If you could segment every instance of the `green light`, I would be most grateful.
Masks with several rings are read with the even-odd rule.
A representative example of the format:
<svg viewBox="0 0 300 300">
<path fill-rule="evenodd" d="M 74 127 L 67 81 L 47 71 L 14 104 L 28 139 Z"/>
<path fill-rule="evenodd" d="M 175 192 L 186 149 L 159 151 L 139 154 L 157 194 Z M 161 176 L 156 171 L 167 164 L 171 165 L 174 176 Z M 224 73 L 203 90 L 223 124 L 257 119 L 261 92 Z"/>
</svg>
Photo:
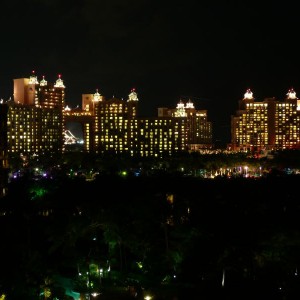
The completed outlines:
<svg viewBox="0 0 300 300">
<path fill-rule="evenodd" d="M 45 188 L 41 187 L 33 187 L 30 191 L 31 196 L 31 200 L 35 200 L 36 199 L 41 198 L 47 194 L 47 190 Z"/>
</svg>

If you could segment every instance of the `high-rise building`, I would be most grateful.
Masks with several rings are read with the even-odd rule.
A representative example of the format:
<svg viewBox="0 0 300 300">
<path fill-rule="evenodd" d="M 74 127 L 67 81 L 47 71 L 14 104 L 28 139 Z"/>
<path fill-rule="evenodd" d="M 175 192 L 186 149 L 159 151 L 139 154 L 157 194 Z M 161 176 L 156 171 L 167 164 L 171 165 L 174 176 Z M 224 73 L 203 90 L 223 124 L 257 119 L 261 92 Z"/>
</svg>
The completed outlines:
<svg viewBox="0 0 300 300">
<path fill-rule="evenodd" d="M 244 150 L 253 151 L 279 149 L 288 149 L 299 148 L 300 144 L 300 103 L 294 90 L 290 89 L 283 101 L 279 101 L 274 98 L 267 98 L 260 102 L 259 102 L 254 99 L 252 91 L 249 88 L 244 95 L 243 99 L 239 101 L 239 108 L 234 116 L 231 117 L 231 141 L 230 148 L 233 150 Z"/>
<path fill-rule="evenodd" d="M 96 89 L 96 94 L 85 94 L 82 98 L 82 107 L 81 112 L 74 110 L 64 112 L 66 120 L 78 121 L 82 124 L 83 134 L 87 139 L 93 141 L 86 144 L 86 150 L 102 154 L 109 152 L 117 154 L 127 154 L 131 156 L 152 157 L 159 157 L 189 150 L 195 151 L 201 148 L 212 148 L 212 128 L 211 123 L 207 119 L 207 111 L 195 109 L 193 103 L 189 100 L 185 105 L 181 100 L 176 109 L 162 108 L 158 108 L 158 117 L 138 117 L 138 106 L 139 100 L 135 89 L 132 89 L 127 100 L 124 100 L 113 97 L 109 99 L 105 99 Z M 84 116 L 88 113 L 93 120 L 93 124 L 87 124 Z"/>
<path fill-rule="evenodd" d="M 181 119 L 184 123 L 185 133 L 184 135 L 186 139 L 184 144 L 185 144 L 184 150 L 195 151 L 202 149 L 209 149 L 213 147 L 212 138 L 212 123 L 208 121 L 207 110 L 196 110 L 192 101 L 188 100 L 185 104 L 181 99 L 177 105 L 175 109 L 163 108 L 158 108 L 158 117 L 163 117 L 168 116 L 174 118 Z"/>
<path fill-rule="evenodd" d="M 134 126 L 136 131 L 135 138 L 131 142 L 131 155 L 138 155 L 144 157 L 159 157 L 167 155 L 171 155 L 186 150 L 186 125 L 183 120 L 170 117 L 161 117 L 159 118 L 155 117 L 147 118 L 139 118 L 135 120 L 136 126 Z"/>
<path fill-rule="evenodd" d="M 134 121 L 136 117 L 138 99 L 134 90 L 132 90 L 127 101 L 126 101 L 113 97 L 107 100 L 103 98 L 97 98 L 97 93 L 93 99 L 94 107 L 94 114 L 95 118 L 94 125 L 94 149 L 97 153 L 112 152 L 117 154 L 124 153 L 130 153 L 131 149 L 131 141 L 135 139 L 135 127 L 136 123 Z"/>
<path fill-rule="evenodd" d="M 193 103 L 189 100 L 186 104 L 180 101 L 175 109 L 163 108 L 158 108 L 158 117 L 138 117 L 138 110 L 139 99 L 135 89 L 131 90 L 126 100 L 113 97 L 108 100 L 97 91 L 93 94 L 82 94 L 82 108 L 70 109 L 65 103 L 65 87 L 60 75 L 54 84 L 47 82 L 44 77 L 39 81 L 34 71 L 29 78 L 14 79 L 14 96 L 11 100 L 1 104 L 2 132 L 6 145 L 1 148 L 9 154 L 36 154 L 54 152 L 59 153 L 65 151 L 64 144 L 65 131 L 67 122 L 79 122 L 82 126 L 85 151 L 102 154 L 109 152 L 116 154 L 127 154 L 131 156 L 158 157 L 184 151 L 196 151 L 200 148 L 212 148 L 212 125 L 207 119 L 207 110 L 196 110 Z"/>
<path fill-rule="evenodd" d="M 1 119 L 6 120 L 6 129 L 5 133 L 6 137 L 8 154 L 26 154 L 24 155 L 47 153 L 58 153 L 63 151 L 64 144 L 63 139 L 64 124 L 65 124 L 63 112 L 64 104 L 64 91 L 65 87 L 61 78 L 59 77 L 54 84 L 49 84 L 44 78 L 39 82 L 34 72 L 29 78 L 14 79 L 14 97 L 9 101 L 1 103 L 2 108 Z"/>
</svg>

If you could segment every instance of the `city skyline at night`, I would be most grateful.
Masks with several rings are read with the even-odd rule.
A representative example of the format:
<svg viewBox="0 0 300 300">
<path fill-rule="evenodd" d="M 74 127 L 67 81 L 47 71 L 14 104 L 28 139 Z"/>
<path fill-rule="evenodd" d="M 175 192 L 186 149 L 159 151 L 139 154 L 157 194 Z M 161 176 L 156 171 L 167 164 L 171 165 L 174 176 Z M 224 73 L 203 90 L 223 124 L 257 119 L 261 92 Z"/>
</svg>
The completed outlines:
<svg viewBox="0 0 300 300">
<path fill-rule="evenodd" d="M 282 102 L 287 98 L 291 97 L 291 91 L 294 99 L 298 99 L 297 93 L 293 88 L 289 88 L 286 92 L 283 97 L 279 98 L 275 97 L 264 97 L 260 99 L 256 97 L 256 95 L 251 88 L 246 89 L 246 90 L 236 102 L 234 111 L 227 115 L 228 122 L 223 126 L 227 128 L 223 133 L 223 137 L 219 139 L 216 133 L 220 131 L 219 124 L 213 117 L 221 108 L 209 104 L 205 105 L 204 104 L 200 105 L 200 109 L 207 111 L 209 119 L 212 121 L 212 135 L 214 146 L 223 148 L 228 146 L 232 141 L 232 129 L 231 118 L 238 112 L 238 104 L 245 96 L 248 92 L 251 93 L 251 99 L 256 103 L 262 102 L 266 99 L 272 99 L 276 101 Z M 92 95 L 99 92 L 102 98 L 106 100 L 116 98 L 126 102 L 130 90 L 134 90 L 137 94 L 139 98 L 139 104 L 138 113 L 140 117 L 153 117 L 157 116 L 159 109 L 168 107 L 162 103 L 157 106 L 151 115 L 146 113 L 145 115 L 143 104 L 143 95 L 140 95 L 139 91 L 135 88 L 128 89 L 127 93 L 121 97 L 103 95 L 103 93 L 97 88 L 90 92 L 85 94 L 81 94 L 81 99 L 75 104 L 67 100 L 68 98 L 69 91 L 65 84 L 65 79 L 63 74 L 58 74 L 56 79 L 63 81 L 63 86 L 66 91 L 64 95 L 64 105 L 69 108 L 74 109 L 83 108 L 83 99 L 84 95 Z M 81 140 L 83 133 L 79 123 L 73 122 L 67 122 L 67 128 Z M 198 106 L 198 101 L 192 97 L 185 96 L 178 99 L 173 99 L 174 101 L 169 107 L 174 109 L 179 102 L 191 102 Z M 40 75 L 33 69 L 30 76 L 34 76 L 41 84 L 49 82 L 49 78 L 54 77 L 50 75 Z M 11 96 L 9 99 L 0 98 L 5 102 L 11 100 L 22 103 L 25 100 L 21 100 L 20 95 L 16 95 L 15 87 L 13 86 Z M 12 82 L 16 82 L 19 80 L 24 80 L 24 77 L 19 79 L 13 79 Z"/>
<path fill-rule="evenodd" d="M 167 1 L 131 0 L 93 1 L 68 1 L 29 0 L 20 2 L 4 1 L 2 9 L 6 12 L 1 19 L 0 31 L 3 41 L 0 59 L 0 98 L 7 99 L 12 96 L 13 86 L 12 78 L 23 78 L 34 69 L 40 77 L 46 74 L 48 81 L 54 81 L 58 73 L 62 74 L 67 89 L 66 102 L 75 107 L 81 103 L 81 94 L 92 93 L 97 89 L 107 97 L 125 98 L 132 87 L 137 89 L 140 99 L 140 114 L 147 116 L 155 116 L 158 106 L 174 107 L 179 99 L 192 100 L 199 109 L 207 109 L 214 124 L 214 139 L 227 143 L 230 139 L 230 116 L 235 113 L 237 103 L 248 88 L 252 90 L 256 99 L 261 100 L 265 98 L 274 97 L 279 100 L 284 98 L 289 88 L 293 87 L 296 92 L 300 91 L 299 71 L 300 63 L 298 52 L 298 22 L 297 9 L 289 1 L 282 4 L 229 1 L 213 1 L 206 3 L 190 0 L 177 4 Z"/>
</svg>

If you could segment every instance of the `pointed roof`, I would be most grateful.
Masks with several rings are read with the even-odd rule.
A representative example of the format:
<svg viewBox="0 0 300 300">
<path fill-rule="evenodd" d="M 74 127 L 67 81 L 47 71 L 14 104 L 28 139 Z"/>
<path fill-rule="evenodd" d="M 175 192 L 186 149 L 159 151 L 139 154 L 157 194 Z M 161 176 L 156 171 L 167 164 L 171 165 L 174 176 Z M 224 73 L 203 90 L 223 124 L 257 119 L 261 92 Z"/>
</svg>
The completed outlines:
<svg viewBox="0 0 300 300">
<path fill-rule="evenodd" d="M 59 73 L 58 78 L 59 79 L 57 79 L 55 84 L 54 87 L 63 88 L 65 88 L 63 81 L 61 78 L 61 76 Z"/>
<path fill-rule="evenodd" d="M 29 79 L 29 84 L 39 84 L 38 79 L 37 81 L 37 76 L 35 75 L 35 71 L 33 70 L 31 75 Z"/>
<path fill-rule="evenodd" d="M 253 95 L 252 91 L 248 88 L 246 91 L 245 95 L 244 93 L 244 99 L 243 97 L 244 101 L 246 99 L 253 99 Z"/>
<path fill-rule="evenodd" d="M 175 113 L 175 117 L 186 117 L 185 105 L 183 101 L 182 102 L 181 98 L 177 104 Z"/>
<path fill-rule="evenodd" d="M 287 99 L 299 99 L 296 97 L 296 93 L 293 88 L 290 88 L 287 93 L 286 96 L 287 94 Z"/>
<path fill-rule="evenodd" d="M 99 94 L 98 89 L 96 89 L 96 91 L 93 96 L 93 101 L 97 102 L 102 101 L 102 97 L 100 93 Z"/>
<path fill-rule="evenodd" d="M 139 100 L 137 96 L 137 94 L 134 87 L 133 89 L 132 87 L 131 92 L 128 96 L 128 100 L 126 101 L 137 101 Z"/>
<path fill-rule="evenodd" d="M 194 106 L 193 102 L 189 99 L 187 103 L 186 104 L 186 108 L 191 109 L 195 108 L 194 107 Z"/>
<path fill-rule="evenodd" d="M 180 99 L 178 103 L 177 104 L 176 108 L 179 109 L 184 109 L 185 107 L 185 106 L 182 100 Z"/>
<path fill-rule="evenodd" d="M 45 77 L 43 74 L 42 78 L 43 78 L 40 82 L 40 86 L 47 86 L 47 80 L 46 82 Z"/>
</svg>

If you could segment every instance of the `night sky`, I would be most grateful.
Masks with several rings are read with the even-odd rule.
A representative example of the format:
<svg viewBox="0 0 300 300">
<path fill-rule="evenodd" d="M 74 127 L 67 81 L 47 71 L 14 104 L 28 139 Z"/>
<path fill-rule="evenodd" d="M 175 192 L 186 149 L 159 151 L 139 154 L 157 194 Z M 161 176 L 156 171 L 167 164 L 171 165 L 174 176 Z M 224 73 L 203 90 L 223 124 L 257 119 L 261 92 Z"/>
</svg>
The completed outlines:
<svg viewBox="0 0 300 300">
<path fill-rule="evenodd" d="M 276 3 L 260 1 L 264 5 L 246 1 L 201 1 L 187 0 L 183 1 L 127 0 L 34 0 L 14 1 L 1 1 L 0 33 L 1 37 L 0 82 L 0 97 L 6 99 L 13 95 L 13 79 L 29 77 L 33 69 L 40 80 L 44 74 L 47 81 L 54 82 L 60 73 L 66 86 L 66 102 L 71 108 L 81 104 L 81 95 L 85 93 L 93 93 L 97 90 L 108 99 L 113 96 L 126 99 L 131 89 L 136 88 L 140 102 L 140 116 L 156 116 L 158 107 L 175 107 L 178 101 L 191 99 L 197 109 L 208 109 L 208 119 L 213 122 L 214 140 L 226 143 L 230 141 L 230 116 L 235 113 L 239 101 L 243 96 L 247 88 L 251 88 L 256 99 L 260 101 L 267 97 L 275 97 L 279 100 L 284 98 L 289 88 L 293 87 L 300 96 L 300 54 L 299 50 L 300 14 L 292 2 L 287 1 Z"/>
</svg>

